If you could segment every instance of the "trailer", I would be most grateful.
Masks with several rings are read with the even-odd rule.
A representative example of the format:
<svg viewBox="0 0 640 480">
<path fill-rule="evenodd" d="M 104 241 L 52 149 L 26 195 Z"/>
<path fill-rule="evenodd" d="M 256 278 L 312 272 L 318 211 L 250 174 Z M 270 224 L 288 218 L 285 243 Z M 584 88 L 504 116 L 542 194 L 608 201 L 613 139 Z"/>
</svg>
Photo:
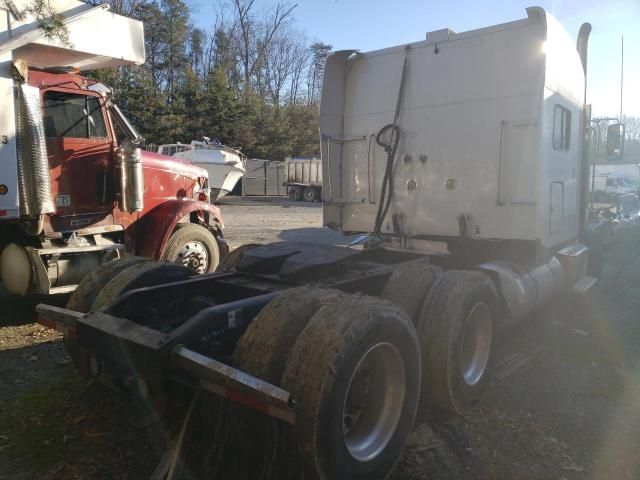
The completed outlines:
<svg viewBox="0 0 640 480">
<path fill-rule="evenodd" d="M 285 167 L 283 161 L 277 161 L 251 158 L 246 160 L 246 173 L 242 180 L 242 196 L 287 196 L 287 187 L 283 185 L 285 178 Z"/>
<path fill-rule="evenodd" d="M 621 195 L 634 194 L 638 194 L 640 185 L 639 178 L 639 165 L 631 164 L 625 165 L 596 165 L 594 169 L 594 175 L 591 181 L 591 195 L 594 202 L 605 202 L 610 201 Z"/>
<path fill-rule="evenodd" d="M 424 41 L 372 52 L 340 51 L 329 55 L 325 66 L 320 113 L 320 135 L 325 189 L 323 195 L 324 226 L 361 236 L 349 247 L 281 242 L 263 246 L 249 245 L 232 252 L 219 273 L 177 280 L 160 265 L 149 263 L 114 272 L 107 266 L 83 281 L 66 308 L 39 305 L 42 321 L 62 331 L 79 371 L 90 377 L 104 371 L 149 403 L 162 404 L 179 389 L 187 390 L 192 400 L 184 425 L 199 425 L 210 434 L 216 473 L 222 478 L 383 479 L 392 474 L 420 406 L 442 415 L 465 416 L 480 402 L 492 374 L 495 339 L 499 330 L 514 324 L 562 292 L 585 293 L 597 282 L 589 264 L 603 249 L 607 220 L 587 224 L 588 172 L 582 143 L 585 130 L 585 78 L 589 24 L 581 27 L 577 49 L 557 20 L 536 6 L 521 20 L 463 33 L 447 29 L 428 33 Z"/>
<path fill-rule="evenodd" d="M 0 280 L 10 293 L 20 295 L 67 293 L 75 289 L 82 278 L 101 264 L 130 255 L 149 257 L 185 265 L 200 273 L 214 271 L 227 250 L 222 233 L 222 218 L 218 208 L 208 203 L 208 172 L 187 162 L 141 150 L 143 139 L 119 109 L 108 86 L 80 75 L 82 71 L 125 65 L 141 65 L 145 60 L 143 23 L 110 12 L 108 5 L 93 5 L 73 0 L 49 0 L 45 12 L 55 12 L 57 21 L 66 34 L 64 40 L 48 34 L 41 26 L 51 23 L 52 18 L 41 18 L 28 8 L 30 1 L 16 0 L 0 3 L 0 99 Z"/>
<path fill-rule="evenodd" d="M 303 199 L 310 202 L 321 200 L 322 192 L 322 166 L 321 159 L 317 158 L 287 157 L 285 160 L 285 167 L 286 179 L 282 184 L 288 188 L 288 195 L 291 200 L 299 201 Z"/>
</svg>

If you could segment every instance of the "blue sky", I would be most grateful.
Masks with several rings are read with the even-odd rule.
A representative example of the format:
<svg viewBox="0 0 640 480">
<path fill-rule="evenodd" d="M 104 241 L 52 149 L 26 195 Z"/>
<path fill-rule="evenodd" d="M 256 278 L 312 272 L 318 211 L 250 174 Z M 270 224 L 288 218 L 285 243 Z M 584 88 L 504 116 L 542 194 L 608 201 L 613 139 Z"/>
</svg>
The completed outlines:
<svg viewBox="0 0 640 480">
<path fill-rule="evenodd" d="M 541 6 L 554 15 L 574 38 L 583 22 L 591 22 L 593 29 L 590 42 L 588 102 L 592 103 L 595 115 L 618 114 L 620 107 L 620 44 L 623 33 L 625 46 L 625 65 L 623 110 L 625 114 L 640 116 L 640 0 L 524 0 L 497 1 L 463 0 L 444 2 L 421 0 L 297 0 L 298 6 L 294 11 L 296 27 L 305 33 L 310 40 L 328 43 L 336 49 L 353 48 L 366 51 L 425 39 L 426 32 L 447 27 L 459 32 L 515 20 L 526 17 L 525 8 L 534 5 Z M 205 0 L 190 0 L 197 12 L 193 20 L 195 24 L 205 28 L 213 24 L 213 17 L 219 3 Z M 256 0 L 257 7 L 269 5 L 269 0 Z"/>
</svg>

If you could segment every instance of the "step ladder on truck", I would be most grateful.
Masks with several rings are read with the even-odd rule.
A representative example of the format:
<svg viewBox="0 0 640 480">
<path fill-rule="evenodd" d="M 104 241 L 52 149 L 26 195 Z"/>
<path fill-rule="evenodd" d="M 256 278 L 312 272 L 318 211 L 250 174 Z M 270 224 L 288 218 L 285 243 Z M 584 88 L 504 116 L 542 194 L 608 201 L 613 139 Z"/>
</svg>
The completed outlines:
<svg viewBox="0 0 640 480">
<path fill-rule="evenodd" d="M 210 432 L 219 470 L 229 478 L 301 478 L 388 478 L 398 460 L 420 405 L 445 415 L 466 415 L 478 404 L 492 375 L 494 346 L 498 330 L 521 320 L 562 292 L 586 291 L 597 281 L 588 264 L 608 225 L 601 221 L 592 229 L 587 223 L 587 172 L 583 142 L 589 109 L 585 104 L 587 44 L 591 26 L 582 25 L 576 46 L 557 20 L 536 6 L 521 20 L 463 33 L 446 29 L 428 33 L 426 40 L 366 53 L 350 50 L 331 53 L 325 66 L 320 113 L 320 136 L 323 167 L 323 224 L 341 232 L 362 234 L 348 247 L 288 242 L 248 246 L 232 253 L 223 271 L 200 277 L 135 286 L 138 274 L 134 268 L 105 278 L 105 286 L 87 286 L 82 309 L 39 306 L 40 316 L 73 337 L 77 367 L 86 375 L 106 374 L 120 379 L 141 397 L 171 399 L 178 384 L 193 392 L 204 408 L 191 410 L 184 424 L 209 425 L 190 417 L 209 412 L 216 418 Z M 620 124 L 611 128 L 611 144 L 621 145 Z M 171 476 L 179 456 L 179 443 L 165 470 Z"/>
</svg>

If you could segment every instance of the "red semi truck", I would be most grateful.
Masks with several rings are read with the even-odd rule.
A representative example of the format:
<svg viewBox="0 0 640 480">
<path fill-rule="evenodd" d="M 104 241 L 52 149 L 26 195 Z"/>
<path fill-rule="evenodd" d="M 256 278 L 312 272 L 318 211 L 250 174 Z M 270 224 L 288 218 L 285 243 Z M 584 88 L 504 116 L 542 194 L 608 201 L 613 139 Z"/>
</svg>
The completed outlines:
<svg viewBox="0 0 640 480">
<path fill-rule="evenodd" d="M 219 209 L 208 202 L 207 171 L 189 163 L 142 150 L 143 140 L 114 103 L 109 87 L 79 75 L 80 71 L 122 65 L 142 64 L 145 56 L 142 23 L 109 12 L 107 7 L 66 0 L 55 3 L 54 8 L 62 16 L 68 38 L 66 42 L 45 35 L 38 20 L 25 10 L 27 1 L 13 2 L 7 13 L 7 25 L 0 24 L 0 157 L 0 280 L 9 292 L 20 295 L 61 293 L 73 290 L 85 274 L 107 261 L 129 254 L 176 262 L 200 273 L 213 271 L 228 250 L 222 236 L 222 221 Z"/>
</svg>

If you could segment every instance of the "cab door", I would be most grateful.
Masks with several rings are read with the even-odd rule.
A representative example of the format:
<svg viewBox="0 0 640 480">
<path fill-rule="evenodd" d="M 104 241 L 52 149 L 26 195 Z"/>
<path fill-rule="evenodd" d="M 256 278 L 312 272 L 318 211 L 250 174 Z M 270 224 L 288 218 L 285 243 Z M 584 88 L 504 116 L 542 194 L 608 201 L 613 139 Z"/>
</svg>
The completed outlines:
<svg viewBox="0 0 640 480">
<path fill-rule="evenodd" d="M 73 230 L 98 223 L 112 211 L 114 204 L 114 144 L 105 115 L 104 101 L 100 95 L 92 92 L 64 89 L 51 89 L 44 91 L 42 100 L 44 129 L 47 140 L 52 187 L 56 208 L 55 230 Z"/>
<path fill-rule="evenodd" d="M 560 232 L 563 224 L 565 206 L 564 201 L 565 195 L 564 182 L 560 181 L 556 181 L 550 183 L 550 199 L 549 203 L 550 207 L 549 218 L 549 233 L 552 235 Z"/>
</svg>

